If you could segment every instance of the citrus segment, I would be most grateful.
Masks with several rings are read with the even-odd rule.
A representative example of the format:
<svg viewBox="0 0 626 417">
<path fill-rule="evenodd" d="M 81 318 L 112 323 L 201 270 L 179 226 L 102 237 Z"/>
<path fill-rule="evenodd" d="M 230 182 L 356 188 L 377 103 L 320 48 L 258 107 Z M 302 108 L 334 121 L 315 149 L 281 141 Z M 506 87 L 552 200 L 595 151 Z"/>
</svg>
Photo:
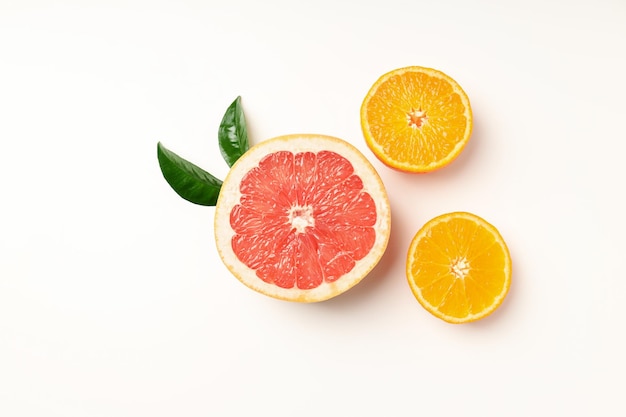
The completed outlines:
<svg viewBox="0 0 626 417">
<path fill-rule="evenodd" d="M 369 90 L 361 106 L 361 125 L 366 142 L 374 154 L 386 165 L 404 171 L 421 173 L 433 171 L 448 164 L 458 156 L 470 138 L 472 129 L 472 114 L 469 100 L 466 94 L 456 81 L 438 70 L 415 66 L 395 69 L 380 77 Z"/>
<path fill-rule="evenodd" d="M 323 135 L 289 135 L 262 142 L 249 150 L 234 165 L 224 181 L 216 207 L 215 220 L 215 232 L 217 248 L 224 263 L 235 276 L 252 289 L 273 297 L 287 300 L 308 302 L 325 300 L 346 291 L 361 280 L 378 262 L 387 245 L 390 228 L 390 209 L 385 189 L 376 171 L 358 150 L 343 140 Z"/>
<path fill-rule="evenodd" d="M 408 251 L 406 271 L 408 281 L 414 295 L 424 308 L 437 317 L 452 323 L 462 323 L 478 320 L 492 313 L 502 302 L 509 290 L 512 270 L 510 255 L 505 242 L 496 228 L 481 218 L 471 213 L 456 212 L 439 216 L 426 223 L 414 237 Z"/>
</svg>

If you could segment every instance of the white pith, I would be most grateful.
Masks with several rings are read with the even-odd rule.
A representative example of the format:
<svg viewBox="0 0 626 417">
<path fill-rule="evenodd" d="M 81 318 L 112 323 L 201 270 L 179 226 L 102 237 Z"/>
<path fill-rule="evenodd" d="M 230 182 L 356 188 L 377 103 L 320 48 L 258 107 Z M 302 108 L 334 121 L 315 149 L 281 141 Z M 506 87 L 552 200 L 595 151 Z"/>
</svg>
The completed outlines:
<svg viewBox="0 0 626 417">
<path fill-rule="evenodd" d="M 390 232 L 390 208 L 385 188 L 376 171 L 366 158 L 352 145 L 340 139 L 323 135 L 300 134 L 282 136 L 262 142 L 252 148 L 234 164 L 225 179 L 216 205 L 214 231 L 217 249 L 224 263 L 231 272 L 248 287 L 265 294 L 276 298 L 293 301 L 310 302 L 322 301 L 344 292 L 362 280 L 379 261 L 386 248 Z M 355 172 L 363 181 L 363 190 L 371 195 L 376 205 L 377 219 L 374 227 L 377 232 L 375 242 L 370 252 L 362 259 L 357 262 L 353 269 L 335 282 L 322 284 L 318 287 L 310 290 L 286 289 L 265 282 L 258 278 L 255 272 L 240 261 L 232 250 L 231 241 L 234 234 L 229 221 L 232 208 L 239 202 L 241 196 L 239 185 L 244 175 L 251 169 L 257 166 L 261 159 L 267 155 L 282 150 L 287 150 L 293 153 L 306 152 L 333 151 L 345 157 L 352 163 Z M 288 215 L 292 225 L 298 232 L 303 232 L 305 227 L 314 225 L 311 208 L 293 206 Z"/>
<path fill-rule="evenodd" d="M 290 208 L 288 214 L 288 218 L 291 225 L 296 231 L 296 233 L 304 233 L 307 227 L 315 227 L 315 220 L 313 216 L 313 207 L 309 205 L 305 206 L 295 205 Z"/>
<path fill-rule="evenodd" d="M 421 128 L 423 124 L 427 120 L 426 114 L 423 110 L 419 109 L 413 109 L 407 113 L 407 122 L 410 127 L 414 129 Z"/>
<path fill-rule="evenodd" d="M 459 279 L 464 279 L 470 270 L 470 266 L 468 261 L 464 258 L 457 258 L 452 262 L 451 267 L 451 271 L 454 276 Z"/>
</svg>

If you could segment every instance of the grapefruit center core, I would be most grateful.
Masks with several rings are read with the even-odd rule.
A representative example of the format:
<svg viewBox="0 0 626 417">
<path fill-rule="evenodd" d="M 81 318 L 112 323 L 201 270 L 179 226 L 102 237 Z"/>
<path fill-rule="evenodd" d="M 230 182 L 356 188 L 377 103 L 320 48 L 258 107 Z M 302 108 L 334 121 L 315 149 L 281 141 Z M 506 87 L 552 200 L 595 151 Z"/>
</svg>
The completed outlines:
<svg viewBox="0 0 626 417">
<path fill-rule="evenodd" d="M 304 233 L 307 227 L 315 227 L 315 220 L 313 216 L 313 210 L 312 206 L 308 205 L 303 207 L 296 204 L 289 209 L 288 214 L 289 218 L 289 222 L 296 233 Z"/>
</svg>

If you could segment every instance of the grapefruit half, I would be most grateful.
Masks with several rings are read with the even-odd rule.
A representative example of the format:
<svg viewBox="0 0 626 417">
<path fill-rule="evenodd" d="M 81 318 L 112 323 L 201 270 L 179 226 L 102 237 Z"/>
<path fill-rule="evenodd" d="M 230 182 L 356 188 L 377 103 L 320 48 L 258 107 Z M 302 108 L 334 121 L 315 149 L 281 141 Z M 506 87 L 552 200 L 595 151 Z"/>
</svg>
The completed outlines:
<svg viewBox="0 0 626 417">
<path fill-rule="evenodd" d="M 326 300 L 345 292 L 361 281 L 379 261 L 387 247 L 390 231 L 390 207 L 385 188 L 376 170 L 358 149 L 344 140 L 329 136 L 309 134 L 299 134 L 278 137 L 264 141 L 250 148 L 233 166 L 224 180 L 216 206 L 214 227 L 216 244 L 221 259 L 234 276 L 250 288 L 268 296 L 284 300 L 302 302 L 316 302 Z"/>
</svg>

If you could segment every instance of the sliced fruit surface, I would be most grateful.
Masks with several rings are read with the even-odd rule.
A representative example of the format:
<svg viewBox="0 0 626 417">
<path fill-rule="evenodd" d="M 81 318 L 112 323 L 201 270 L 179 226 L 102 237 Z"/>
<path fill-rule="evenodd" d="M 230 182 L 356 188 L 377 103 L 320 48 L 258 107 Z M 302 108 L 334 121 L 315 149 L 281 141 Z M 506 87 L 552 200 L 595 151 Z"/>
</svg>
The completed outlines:
<svg viewBox="0 0 626 417">
<path fill-rule="evenodd" d="M 467 95 L 456 81 L 444 73 L 434 69 L 416 66 L 394 69 L 380 77 L 369 90 L 362 104 L 361 111 L 361 124 L 365 140 L 371 150 L 382 162 L 391 167 L 405 172 L 426 173 L 446 166 L 460 154 L 470 138 L 473 124 L 471 106 Z"/>
<path fill-rule="evenodd" d="M 502 303 L 510 288 L 512 271 L 511 258 L 506 243 L 496 228 L 480 217 L 467 212 L 455 212 L 439 216 L 426 223 L 413 238 L 407 256 L 406 271 L 408 282 L 414 295 L 422 306 L 436 317 L 451 323 L 463 323 L 478 320 L 490 314 Z"/>
<path fill-rule="evenodd" d="M 215 236 L 217 249 L 226 267 L 245 285 L 265 295 L 289 301 L 308 302 L 322 301 L 341 294 L 361 281 L 379 261 L 386 249 L 390 232 L 390 208 L 385 188 L 377 172 L 359 150 L 344 140 L 324 135 L 299 134 L 283 136 L 264 141 L 251 148 L 232 167 L 222 185 L 215 212 Z"/>
</svg>

